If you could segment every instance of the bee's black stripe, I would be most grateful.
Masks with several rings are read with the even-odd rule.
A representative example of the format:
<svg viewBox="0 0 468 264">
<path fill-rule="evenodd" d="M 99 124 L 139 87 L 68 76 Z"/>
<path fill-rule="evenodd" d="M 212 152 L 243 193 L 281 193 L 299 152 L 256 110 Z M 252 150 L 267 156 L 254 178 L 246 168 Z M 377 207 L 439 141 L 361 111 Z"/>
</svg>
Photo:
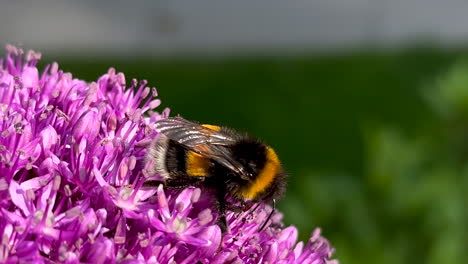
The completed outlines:
<svg viewBox="0 0 468 264">
<path fill-rule="evenodd" d="M 244 168 L 244 169 L 254 177 L 251 181 L 255 180 L 255 178 L 260 172 L 264 168 L 266 161 L 266 146 L 254 140 L 244 139 L 231 146 L 231 150 L 234 157 Z"/>
<path fill-rule="evenodd" d="M 186 154 L 187 150 L 182 146 L 175 141 L 173 140 L 169 140 L 168 143 L 167 147 L 166 160 L 166 165 L 167 171 L 171 174 L 176 175 L 185 174 L 186 170 L 186 165 L 185 161 L 187 153 Z"/>
</svg>

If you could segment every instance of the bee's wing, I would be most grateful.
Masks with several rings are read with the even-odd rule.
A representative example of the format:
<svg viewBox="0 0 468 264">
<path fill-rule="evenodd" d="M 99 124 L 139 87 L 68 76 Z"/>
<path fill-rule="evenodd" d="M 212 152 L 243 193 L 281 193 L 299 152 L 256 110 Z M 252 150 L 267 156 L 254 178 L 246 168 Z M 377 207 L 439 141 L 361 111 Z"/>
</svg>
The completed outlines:
<svg viewBox="0 0 468 264">
<path fill-rule="evenodd" d="M 234 133 L 228 133 L 211 129 L 203 126 L 197 123 L 186 120 L 180 117 L 174 117 L 158 120 L 155 124 L 156 130 L 170 139 L 175 141 L 193 151 L 203 156 L 214 160 L 224 166 L 239 174 L 242 178 L 244 175 L 247 179 L 250 176 L 246 174 L 244 167 L 238 162 L 232 158 L 232 154 L 230 150 L 227 146 L 234 144 L 237 140 L 237 135 Z"/>
<path fill-rule="evenodd" d="M 197 123 L 186 120 L 180 117 L 174 117 L 159 120 L 155 123 L 156 129 L 158 132 L 163 134 L 169 138 L 176 141 L 181 144 L 190 147 L 196 146 L 202 144 L 224 145 L 225 146 L 230 145 L 236 142 L 236 138 L 233 134 L 229 134 L 214 130 L 203 126 Z"/>
</svg>

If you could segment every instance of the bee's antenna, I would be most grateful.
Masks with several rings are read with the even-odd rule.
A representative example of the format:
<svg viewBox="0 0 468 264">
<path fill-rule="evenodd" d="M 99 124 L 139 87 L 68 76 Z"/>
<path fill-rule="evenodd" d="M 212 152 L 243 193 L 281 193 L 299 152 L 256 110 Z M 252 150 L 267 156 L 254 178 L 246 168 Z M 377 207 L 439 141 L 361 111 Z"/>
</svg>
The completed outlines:
<svg viewBox="0 0 468 264">
<path fill-rule="evenodd" d="M 274 199 L 272 199 L 272 209 L 268 217 L 264 223 L 262 225 L 258 231 L 258 232 L 262 231 L 265 227 L 267 223 L 271 218 L 274 212 L 275 212 L 276 204 L 276 200 Z"/>
</svg>

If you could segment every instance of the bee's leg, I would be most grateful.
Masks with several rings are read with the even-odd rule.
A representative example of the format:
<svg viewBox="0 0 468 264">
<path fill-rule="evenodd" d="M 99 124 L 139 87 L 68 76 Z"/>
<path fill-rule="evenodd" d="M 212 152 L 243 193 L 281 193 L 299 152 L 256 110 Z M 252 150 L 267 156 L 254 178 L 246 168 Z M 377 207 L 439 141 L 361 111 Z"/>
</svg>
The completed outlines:
<svg viewBox="0 0 468 264">
<path fill-rule="evenodd" d="M 237 213 L 241 213 L 248 210 L 252 207 L 253 203 L 249 202 L 247 202 L 241 201 L 239 205 L 233 204 L 226 205 L 226 210 L 231 211 Z"/>
<path fill-rule="evenodd" d="M 163 181 L 154 180 L 146 181 L 143 185 L 143 187 L 158 187 L 161 183 L 165 188 L 170 189 L 184 189 L 190 186 L 198 187 L 202 184 L 204 179 L 201 177 L 174 177 L 174 178 Z"/>
<path fill-rule="evenodd" d="M 219 215 L 217 222 L 217 224 L 220 228 L 222 232 L 222 233 L 226 233 L 227 229 L 226 210 L 226 203 L 225 199 L 226 191 L 225 185 L 221 182 L 216 189 L 216 197 L 217 203 L 216 203 Z"/>
<path fill-rule="evenodd" d="M 202 185 L 204 181 L 204 177 L 199 177 L 189 176 L 187 177 L 176 177 L 166 180 L 166 182 L 165 186 L 170 189 L 184 189 L 188 187 L 198 187 Z"/>
<path fill-rule="evenodd" d="M 142 187 L 157 187 L 161 184 L 164 185 L 166 184 L 162 181 L 156 180 L 148 180 L 143 183 Z"/>
</svg>

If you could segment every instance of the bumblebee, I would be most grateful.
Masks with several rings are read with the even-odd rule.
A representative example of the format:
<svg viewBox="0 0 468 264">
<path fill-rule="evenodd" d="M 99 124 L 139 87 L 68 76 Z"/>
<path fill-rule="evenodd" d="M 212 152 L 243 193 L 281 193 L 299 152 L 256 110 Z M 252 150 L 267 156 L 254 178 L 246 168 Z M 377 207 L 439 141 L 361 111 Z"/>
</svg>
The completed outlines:
<svg viewBox="0 0 468 264">
<path fill-rule="evenodd" d="M 146 156 L 146 162 L 151 162 L 149 174 L 158 174 L 163 178 L 163 182 L 153 181 L 147 181 L 144 186 L 154 186 L 161 183 L 168 188 L 184 188 L 188 186 L 203 187 L 214 190 L 216 198 L 216 207 L 219 213 L 218 224 L 224 233 L 227 228 L 225 210 L 238 211 L 243 211 L 257 203 L 263 202 L 272 203 L 273 209 L 265 222 L 260 229 L 263 229 L 275 210 L 275 201 L 284 194 L 286 174 L 283 169 L 276 153 L 271 147 L 252 137 L 224 127 L 202 124 L 186 120 L 180 117 L 174 117 L 158 120 L 154 126 L 159 135 L 149 146 Z"/>
</svg>

